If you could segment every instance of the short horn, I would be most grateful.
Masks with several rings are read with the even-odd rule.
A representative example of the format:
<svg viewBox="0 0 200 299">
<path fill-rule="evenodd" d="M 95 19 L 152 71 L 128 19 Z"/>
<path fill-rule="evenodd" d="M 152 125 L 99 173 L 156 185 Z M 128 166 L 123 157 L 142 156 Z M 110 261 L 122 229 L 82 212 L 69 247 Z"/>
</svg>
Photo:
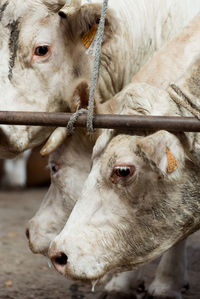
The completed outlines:
<svg viewBox="0 0 200 299">
<path fill-rule="evenodd" d="M 64 6 L 59 12 L 59 16 L 63 18 L 67 18 L 67 16 L 71 16 L 75 14 L 76 12 L 80 10 L 81 4 L 81 0 L 67 0 L 65 5 Z"/>
<path fill-rule="evenodd" d="M 67 137 L 67 133 L 66 128 L 62 127 L 57 127 L 59 128 L 56 128 L 49 138 L 45 145 L 43 147 L 40 152 L 41 155 L 44 156 L 48 155 L 57 149 L 63 142 L 66 138 Z"/>
</svg>

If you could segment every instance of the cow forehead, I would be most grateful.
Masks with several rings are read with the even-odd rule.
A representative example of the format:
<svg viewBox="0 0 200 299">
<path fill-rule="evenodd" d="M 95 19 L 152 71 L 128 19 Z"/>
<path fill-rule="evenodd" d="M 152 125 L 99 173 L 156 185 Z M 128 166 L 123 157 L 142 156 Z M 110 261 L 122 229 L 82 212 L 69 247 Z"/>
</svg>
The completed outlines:
<svg viewBox="0 0 200 299">
<path fill-rule="evenodd" d="M 134 144 L 136 148 L 136 143 L 137 137 L 129 135 L 122 135 L 120 134 L 113 138 L 108 145 L 102 156 L 102 161 L 103 161 L 102 165 L 105 165 L 112 168 L 115 164 L 131 163 L 133 160 L 133 152 Z"/>
<path fill-rule="evenodd" d="M 93 160 L 100 161 L 100 166 L 102 172 L 106 171 L 107 173 L 108 168 L 112 168 L 115 164 L 129 164 L 133 163 L 136 158 L 136 155 L 134 155 L 134 151 L 136 150 L 138 137 L 139 139 L 140 137 L 139 136 L 135 136 L 123 134 L 120 134 L 116 136 L 114 136 L 114 131 L 112 136 L 112 134 L 108 134 L 105 132 L 99 137 L 98 142 L 95 146 L 93 153 Z"/>
</svg>

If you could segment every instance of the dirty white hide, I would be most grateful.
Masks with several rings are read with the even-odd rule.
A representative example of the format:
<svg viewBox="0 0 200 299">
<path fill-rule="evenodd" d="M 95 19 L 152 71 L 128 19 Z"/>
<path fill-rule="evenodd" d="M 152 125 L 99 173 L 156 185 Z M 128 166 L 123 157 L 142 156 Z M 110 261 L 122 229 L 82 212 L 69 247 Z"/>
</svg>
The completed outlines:
<svg viewBox="0 0 200 299">
<path fill-rule="evenodd" d="M 76 7 L 63 7 L 66 2 L 65 0 L 28 0 L 24 2 L 20 0 L 1 0 L 0 5 L 0 98 L 0 110 L 43 111 L 51 112 L 60 111 L 68 111 L 68 97 L 70 89 L 73 85 L 74 80 L 80 77 L 85 78 L 90 78 L 93 59 L 93 55 L 88 53 L 81 39 L 98 24 L 101 11 L 100 1 L 80 6 L 80 1 L 72 1 Z M 118 92 L 131 81 L 133 76 L 148 59 L 156 49 L 160 48 L 163 44 L 178 32 L 200 9 L 200 0 L 170 0 L 166 1 L 148 0 L 110 0 L 106 23 L 101 58 L 100 76 L 97 87 L 102 103 Z M 48 136 L 53 128 L 23 126 L 0 125 L 0 158 L 9 157 L 42 143 Z M 60 11 L 60 17 L 58 11 L 63 8 L 64 12 Z"/>
<path fill-rule="evenodd" d="M 82 134 L 78 130 L 78 134 L 71 137 L 56 151 L 50 156 L 50 166 L 52 169 L 52 183 L 49 191 L 45 198 L 41 207 L 34 218 L 30 221 L 28 234 L 30 241 L 30 246 L 34 252 L 38 252 L 46 254 L 50 243 L 63 226 L 71 211 L 81 191 L 83 183 L 87 175 L 90 163 L 91 147 L 93 143 L 89 144 L 89 140 L 86 141 Z M 184 244 L 176 246 L 165 255 L 164 260 L 158 268 L 158 277 L 163 282 L 162 285 L 155 281 L 157 292 L 163 292 L 163 288 L 167 295 L 175 292 L 181 288 L 187 281 L 187 277 L 184 271 L 184 266 L 185 262 L 184 257 Z M 134 274 L 124 274 L 126 280 L 118 276 L 107 285 L 107 290 L 117 290 L 130 291 L 131 283 L 134 288 Z M 182 49 L 186 45 L 177 39 L 168 46 L 171 47 L 171 54 L 173 49 L 182 44 Z M 106 108 L 110 113 L 109 109 L 117 107 L 115 98 Z M 179 260 L 176 275 L 174 275 L 174 260 Z M 188 29 L 181 35 L 183 42 L 187 33 L 193 30 Z M 169 52 L 168 48 L 162 54 L 164 61 Z M 124 104 L 123 98 L 127 91 L 121 93 L 121 97 L 117 96 Z M 177 58 L 172 54 L 171 59 Z M 194 49 L 193 43 L 190 48 Z M 142 99 L 140 110 L 143 103 Z M 82 161 L 84 161 L 83 168 L 82 165 Z M 132 89 L 129 87 L 128 92 Z M 172 44 L 177 45 L 172 47 Z M 159 73 L 156 74 L 159 78 Z M 51 215 L 54 215 L 53 220 Z M 181 48 L 180 52 L 183 52 Z M 182 69 L 179 71 L 182 73 Z M 165 275 L 165 281 L 163 278 Z"/>
<path fill-rule="evenodd" d="M 59 272 L 74 279 L 97 280 L 110 271 L 138 267 L 156 258 L 176 243 L 195 231 L 200 227 L 199 218 L 200 209 L 199 196 L 200 187 L 199 176 L 200 172 L 197 161 L 199 142 L 197 133 L 184 133 L 175 135 L 166 131 L 150 132 L 130 132 L 122 133 L 111 130 L 105 130 L 97 141 L 93 151 L 93 163 L 91 171 L 84 185 L 83 190 L 64 228 L 51 245 L 49 253 L 53 263 Z M 199 94 L 200 62 L 199 44 L 200 40 L 200 14 L 183 32 L 180 36 L 157 54 L 146 69 L 151 71 L 146 77 L 158 80 L 165 87 L 174 82 L 198 109 Z M 131 84 L 114 98 L 111 107 L 117 107 L 115 112 L 119 114 L 193 116 L 185 108 L 177 106 L 173 99 L 179 97 L 170 86 L 169 94 L 165 91 L 149 84 L 136 82 Z M 178 287 L 173 295 L 177 298 L 181 296 L 178 292 L 182 286 L 179 282 Z M 182 264 L 179 269 L 183 277 L 179 280 L 184 281 L 184 270 L 181 270 Z M 156 283 L 152 287 L 152 295 L 157 295 L 155 291 Z M 165 290 L 161 287 L 159 295 L 165 295 Z M 166 258 L 164 262 L 169 263 Z M 184 253 L 182 258 L 184 262 Z"/>
</svg>

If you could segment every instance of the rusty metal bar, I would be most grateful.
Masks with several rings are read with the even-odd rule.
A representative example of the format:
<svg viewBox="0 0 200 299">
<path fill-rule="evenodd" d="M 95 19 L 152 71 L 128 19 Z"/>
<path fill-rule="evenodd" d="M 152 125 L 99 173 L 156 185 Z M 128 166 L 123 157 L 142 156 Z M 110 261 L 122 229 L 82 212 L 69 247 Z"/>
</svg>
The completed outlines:
<svg viewBox="0 0 200 299">
<path fill-rule="evenodd" d="M 119 129 L 122 130 L 128 129 L 139 130 L 161 130 L 161 129 L 170 131 L 179 132 L 183 131 L 188 132 L 200 132 L 200 121 L 195 118 L 189 117 L 178 117 L 156 116 L 140 116 L 120 115 L 100 114 L 94 116 L 94 127 L 97 128 Z M 0 111 L 0 124 L 20 125 L 43 126 L 65 127 L 70 119 L 71 113 L 62 113 L 34 112 L 30 112 Z M 81 115 L 78 119 L 76 125 L 78 127 L 86 127 L 87 115 Z"/>
</svg>

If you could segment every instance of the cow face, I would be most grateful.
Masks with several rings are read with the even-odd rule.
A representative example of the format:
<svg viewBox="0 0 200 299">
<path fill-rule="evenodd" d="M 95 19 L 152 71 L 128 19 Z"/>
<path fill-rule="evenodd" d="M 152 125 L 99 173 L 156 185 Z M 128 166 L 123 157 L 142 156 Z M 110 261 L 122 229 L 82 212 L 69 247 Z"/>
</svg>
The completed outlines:
<svg viewBox="0 0 200 299">
<path fill-rule="evenodd" d="M 59 272 L 75 279 L 96 280 L 109 271 L 119 269 L 124 270 L 129 267 L 137 267 L 157 257 L 170 247 L 178 240 L 193 230 L 196 224 L 194 215 L 198 204 L 195 204 L 195 209 L 192 208 L 192 202 L 188 198 L 193 197 L 193 204 L 198 198 L 198 193 L 194 186 L 198 186 L 198 174 L 192 170 L 191 162 L 185 161 L 185 156 L 182 145 L 177 137 L 165 131 L 160 131 L 147 137 L 124 135 L 119 135 L 113 138 L 105 133 L 97 143 L 95 147 L 92 169 L 84 185 L 81 197 L 77 202 L 62 232 L 57 236 L 50 249 L 49 255 L 54 265 Z M 189 176 L 185 163 L 190 169 L 192 176 Z M 104 141 L 104 148 L 102 148 L 102 137 Z"/>
<path fill-rule="evenodd" d="M 22 4 L 20 0 L 16 1 L 12 0 L 3 0 L 0 6 L 0 55 L 1 59 L 0 64 L 0 110 L 35 111 L 44 111 L 48 112 L 65 111 L 70 111 L 68 104 L 69 93 L 75 80 L 81 77 L 90 79 L 93 56 L 87 54 L 86 45 L 83 38 L 85 34 L 99 22 L 99 16 L 101 12 L 101 5 L 87 6 L 77 12 L 78 1 L 77 0 L 75 14 L 65 19 L 60 17 L 58 13 L 65 3 L 63 0 L 28 0 Z M 35 146 L 45 140 L 51 131 L 51 128 L 47 128 L 24 126 L 13 126 L 5 125 L 0 127 L 0 157 L 6 157 L 11 156 L 23 151 L 29 147 Z M 109 30 L 105 30 L 105 34 L 104 43 L 109 37 Z M 66 13 L 66 6 L 64 10 Z"/>
<path fill-rule="evenodd" d="M 94 136 L 91 138 L 85 134 L 85 130 L 83 129 L 76 130 L 76 134 L 66 138 L 66 128 L 57 128 L 52 134 L 47 143 L 42 150 L 43 155 L 52 153 L 49 157 L 49 167 L 51 171 L 51 185 L 36 215 L 30 220 L 26 233 L 29 243 L 30 249 L 35 253 L 47 254 L 51 241 L 59 234 L 67 220 L 77 200 L 81 193 L 84 182 L 88 176 L 91 163 L 91 158 L 94 141 Z M 87 81 L 78 81 L 73 91 L 68 104 L 72 112 L 84 107 L 88 104 L 89 94 L 89 86 Z M 97 100 L 95 94 L 95 102 Z"/>
<path fill-rule="evenodd" d="M 40 1 L 33 1 L 29 0 L 22 4 L 21 1 L 1 1 L 0 16 L 0 53 L 1 57 L 0 68 L 0 110 L 37 111 L 56 111 L 66 109 L 61 93 L 60 82 L 61 80 L 59 71 L 62 70 L 62 66 L 64 59 L 65 40 L 64 39 L 64 30 L 59 17 L 56 13 L 50 13 L 46 5 Z M 35 137 L 39 142 L 49 134 L 49 129 L 45 129 L 41 132 L 39 128 L 24 127 L 16 126 L 1 126 L 1 150 L 2 156 L 11 154 L 15 154 L 24 150 L 28 147 L 30 143 Z M 2 152 L 5 145 L 6 153 Z"/>
<path fill-rule="evenodd" d="M 83 185 L 89 172 L 91 160 L 92 146 L 91 140 L 84 136 L 82 132 L 77 131 L 77 134 L 67 139 L 55 152 L 50 155 L 49 166 L 51 170 L 51 185 L 44 199 L 40 208 L 34 217 L 29 222 L 27 233 L 30 249 L 35 253 L 47 254 L 49 247 L 51 241 L 59 234 L 67 220 L 82 190 Z"/>
</svg>

